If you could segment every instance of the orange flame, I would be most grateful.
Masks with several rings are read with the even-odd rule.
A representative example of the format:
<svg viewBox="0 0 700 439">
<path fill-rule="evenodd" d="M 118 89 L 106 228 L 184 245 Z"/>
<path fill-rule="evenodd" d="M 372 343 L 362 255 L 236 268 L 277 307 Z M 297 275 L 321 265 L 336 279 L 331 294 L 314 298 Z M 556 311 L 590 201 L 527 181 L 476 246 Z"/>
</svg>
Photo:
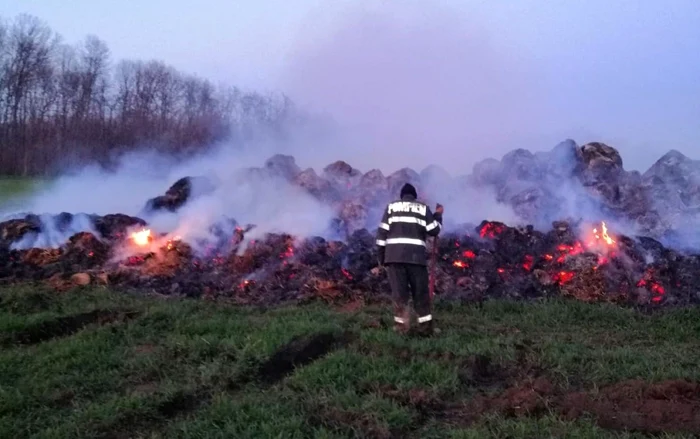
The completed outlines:
<svg viewBox="0 0 700 439">
<path fill-rule="evenodd" d="M 593 231 L 595 238 L 599 240 L 602 238 L 608 245 L 613 245 L 617 242 L 609 236 L 607 227 L 604 221 L 602 221 L 601 224 L 602 229 L 602 233 L 598 232 L 597 228 L 594 228 Z"/>
<path fill-rule="evenodd" d="M 142 229 L 141 231 L 135 232 L 131 234 L 131 238 L 134 243 L 140 246 L 148 245 L 151 239 L 151 229 Z"/>
<path fill-rule="evenodd" d="M 167 241 L 167 245 L 166 246 L 167 250 L 171 250 L 174 248 L 175 244 L 176 241 L 180 241 L 181 239 L 180 235 L 175 237 Z"/>
</svg>

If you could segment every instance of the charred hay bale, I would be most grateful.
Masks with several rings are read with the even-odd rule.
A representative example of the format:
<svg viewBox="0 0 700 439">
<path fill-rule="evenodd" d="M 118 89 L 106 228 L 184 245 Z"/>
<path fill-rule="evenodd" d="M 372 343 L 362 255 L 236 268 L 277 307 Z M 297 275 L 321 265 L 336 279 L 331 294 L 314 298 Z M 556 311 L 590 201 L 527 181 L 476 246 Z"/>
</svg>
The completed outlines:
<svg viewBox="0 0 700 439">
<path fill-rule="evenodd" d="M 346 235 L 351 235 L 356 231 L 365 228 L 368 217 L 368 210 L 366 205 L 358 200 L 347 199 L 341 202 L 338 214 L 343 223 L 343 228 Z"/>
<path fill-rule="evenodd" d="M 292 180 L 302 171 L 296 163 L 294 157 L 290 155 L 276 154 L 265 161 L 264 167 L 276 175 L 277 175 L 287 180 Z"/>
<path fill-rule="evenodd" d="M 534 185 L 511 195 L 504 193 L 499 193 L 499 199 L 506 201 L 512 206 L 515 213 L 525 221 L 539 223 L 545 218 L 550 218 L 558 212 L 562 203 L 561 199 L 557 197 L 549 190 L 540 186 L 534 186 Z"/>
<path fill-rule="evenodd" d="M 88 232 L 82 232 L 72 235 L 65 247 L 61 258 L 63 263 L 76 267 L 81 267 L 84 269 L 93 268 L 102 265 L 107 262 L 110 252 L 110 246 L 106 243 L 100 240 L 92 234 Z"/>
<path fill-rule="evenodd" d="M 358 184 L 351 196 L 358 201 L 374 208 L 373 210 L 382 211 L 390 200 L 398 196 L 398 194 L 390 194 L 388 181 L 384 176 L 381 171 L 377 169 L 373 169 L 362 175 Z M 381 217 L 380 215 L 377 222 Z"/>
<path fill-rule="evenodd" d="M 416 187 L 419 197 L 421 197 L 421 179 L 419 174 L 415 171 L 409 168 L 403 168 L 388 176 L 387 180 L 389 187 L 389 193 L 392 198 L 399 197 L 401 187 L 406 183 L 410 183 Z"/>
<path fill-rule="evenodd" d="M 62 252 L 60 249 L 52 248 L 47 249 L 39 248 L 33 248 L 17 252 L 20 258 L 19 261 L 23 264 L 39 267 L 49 265 L 60 261 L 62 256 Z"/>
<path fill-rule="evenodd" d="M 621 169 L 623 165 L 622 157 L 616 149 L 610 146 L 600 142 L 591 142 L 580 147 L 578 151 L 578 157 L 583 165 L 588 169 L 601 172 L 608 171 L 615 171 Z"/>
<path fill-rule="evenodd" d="M 362 173 L 347 163 L 341 160 L 339 160 L 326 166 L 323 170 L 323 177 L 330 181 L 333 185 L 342 190 L 349 190 L 358 182 L 361 177 Z"/>
<path fill-rule="evenodd" d="M 294 183 L 304 189 L 317 199 L 333 203 L 340 201 L 342 197 L 340 191 L 335 187 L 328 180 L 317 175 L 317 174 L 313 168 L 309 168 L 299 173 L 293 179 Z"/>
<path fill-rule="evenodd" d="M 165 194 L 148 200 L 144 208 L 144 212 L 148 213 L 163 210 L 174 212 L 180 208 L 190 199 L 213 192 L 216 187 L 215 183 L 210 179 L 202 176 L 191 177 L 187 176 L 178 180 L 167 190 Z"/>
<path fill-rule="evenodd" d="M 533 260 L 533 255 L 543 253 L 547 246 L 547 242 L 543 233 L 535 230 L 532 226 L 528 226 L 521 228 L 505 227 L 494 241 L 495 245 L 494 251 L 501 265 L 522 264 L 529 260 Z"/>
<path fill-rule="evenodd" d="M 327 267 L 327 269 L 333 269 L 336 262 L 339 266 L 339 258 L 329 252 L 329 243 L 324 239 L 320 237 L 312 237 L 302 242 L 297 248 L 299 260 L 301 264 L 309 266 L 318 266 Z"/>
<path fill-rule="evenodd" d="M 117 240 L 126 239 L 128 230 L 138 226 L 143 227 L 147 224 L 145 221 L 139 218 L 121 214 L 109 214 L 104 216 L 96 216 L 93 220 L 95 228 L 100 234 L 104 238 L 111 240 Z"/>
<path fill-rule="evenodd" d="M 501 180 L 502 166 L 499 160 L 493 158 L 489 158 L 474 164 L 472 171 L 471 179 L 477 186 L 486 185 L 497 185 Z"/>
<path fill-rule="evenodd" d="M 526 149 L 519 148 L 505 154 L 501 160 L 501 173 L 509 178 L 519 181 L 536 181 L 541 179 L 543 174 L 543 169 L 541 169 L 541 164 L 536 158 L 534 154 Z"/>
<path fill-rule="evenodd" d="M 261 239 L 250 241 L 242 255 L 233 257 L 232 266 L 235 273 L 245 275 L 256 271 L 263 268 L 269 264 L 280 264 L 289 260 L 295 256 L 294 245 L 294 237 L 287 234 L 274 234 L 270 233 Z"/>
<path fill-rule="evenodd" d="M 143 276 L 154 276 L 162 279 L 171 278 L 186 270 L 192 262 L 193 256 L 192 248 L 188 244 L 181 241 L 172 241 L 158 251 L 152 254 L 152 256 L 145 259 L 143 264 L 139 265 L 139 270 Z"/>
<path fill-rule="evenodd" d="M 669 287 L 676 292 L 675 296 L 678 298 L 679 302 L 687 304 L 700 304 L 700 255 L 692 255 L 683 258 L 674 264 L 672 274 L 669 280 Z"/>
<path fill-rule="evenodd" d="M 31 214 L 21 218 L 13 219 L 0 223 L 0 246 L 7 248 L 14 242 L 20 240 L 28 233 L 41 233 L 41 222 L 39 216 Z"/>
<path fill-rule="evenodd" d="M 576 271 L 569 281 L 565 282 L 561 285 L 561 294 L 566 297 L 572 297 L 578 300 L 586 302 L 598 302 L 602 301 L 617 302 L 624 302 L 627 298 L 618 291 L 608 289 L 608 283 L 603 273 L 597 269 L 595 264 L 589 265 Z"/>
<path fill-rule="evenodd" d="M 377 251 L 374 237 L 367 229 L 361 229 L 354 232 L 348 239 L 348 245 L 341 261 L 342 271 L 346 277 L 357 279 L 368 277 L 371 269 L 377 265 Z"/>
</svg>

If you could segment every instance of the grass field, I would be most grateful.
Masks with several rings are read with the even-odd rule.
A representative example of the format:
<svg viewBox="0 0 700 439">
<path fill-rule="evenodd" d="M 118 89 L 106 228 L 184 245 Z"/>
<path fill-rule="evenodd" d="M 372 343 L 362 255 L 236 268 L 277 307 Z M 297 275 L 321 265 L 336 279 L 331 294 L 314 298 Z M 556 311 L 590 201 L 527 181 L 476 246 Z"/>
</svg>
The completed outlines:
<svg viewBox="0 0 700 439">
<path fill-rule="evenodd" d="M 405 338 L 390 332 L 390 315 L 381 308 L 334 309 L 319 305 L 261 310 L 236 308 L 222 303 L 128 296 L 114 291 L 89 289 L 61 294 L 28 286 L 0 288 L 0 438 L 122 438 L 133 437 L 248 438 L 417 437 L 425 438 L 644 437 L 661 429 L 670 432 L 660 437 L 683 437 L 697 427 L 692 412 L 700 396 L 682 388 L 680 400 L 657 389 L 646 390 L 632 378 L 655 382 L 681 379 L 700 380 L 700 310 L 676 310 L 652 316 L 620 308 L 567 301 L 528 303 L 490 302 L 480 307 L 440 305 L 436 313 L 443 333 L 431 339 Z M 614 416 L 605 401 L 630 413 Z M 619 394 L 628 389 L 626 399 L 614 399 L 610 386 Z M 668 418 L 685 410 L 692 413 L 681 420 Z M 645 413 L 650 397 L 654 413 Z M 578 405 L 592 414 L 576 412 Z M 684 387 L 677 382 L 663 388 Z"/>
<path fill-rule="evenodd" d="M 33 190 L 37 188 L 41 182 L 40 180 L 25 178 L 9 178 L 5 177 L 0 179 L 0 207 L 5 203 L 9 202 L 18 197 L 29 194 Z"/>
</svg>

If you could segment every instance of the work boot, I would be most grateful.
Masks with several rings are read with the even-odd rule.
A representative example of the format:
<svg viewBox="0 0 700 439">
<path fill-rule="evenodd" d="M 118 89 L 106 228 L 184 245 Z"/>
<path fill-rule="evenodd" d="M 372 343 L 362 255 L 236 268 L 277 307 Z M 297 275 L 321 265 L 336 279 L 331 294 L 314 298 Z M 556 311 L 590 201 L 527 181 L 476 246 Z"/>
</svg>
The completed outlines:
<svg viewBox="0 0 700 439">
<path fill-rule="evenodd" d="M 395 309 L 394 324 L 393 330 L 397 333 L 402 334 L 407 334 L 410 329 L 410 312 L 404 309 L 397 308 Z"/>
</svg>

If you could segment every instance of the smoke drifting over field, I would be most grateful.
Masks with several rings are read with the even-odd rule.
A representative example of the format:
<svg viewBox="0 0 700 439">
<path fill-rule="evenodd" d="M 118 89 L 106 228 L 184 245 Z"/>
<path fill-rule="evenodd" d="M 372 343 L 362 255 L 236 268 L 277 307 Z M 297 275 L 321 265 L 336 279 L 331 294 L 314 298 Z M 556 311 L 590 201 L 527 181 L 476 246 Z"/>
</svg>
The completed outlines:
<svg viewBox="0 0 700 439">
<path fill-rule="evenodd" d="M 336 140 L 342 143 L 343 148 L 326 146 L 302 152 L 324 163 L 341 158 L 360 168 L 369 169 L 377 167 L 388 173 L 405 166 L 420 169 L 430 163 L 440 165 L 455 175 L 468 172 L 476 161 L 492 156 L 500 156 L 542 130 L 541 118 L 545 117 L 543 93 L 537 88 L 536 72 L 517 53 L 518 47 L 498 47 L 476 23 L 465 23 L 441 8 L 410 7 L 403 3 L 399 9 L 386 6 L 370 12 L 366 9 L 352 10 L 323 35 L 313 38 L 307 34 L 303 34 L 289 60 L 289 71 L 283 86 L 294 99 L 312 108 L 330 113 L 339 127 Z M 540 148 L 548 145 L 526 145 Z"/>
</svg>

